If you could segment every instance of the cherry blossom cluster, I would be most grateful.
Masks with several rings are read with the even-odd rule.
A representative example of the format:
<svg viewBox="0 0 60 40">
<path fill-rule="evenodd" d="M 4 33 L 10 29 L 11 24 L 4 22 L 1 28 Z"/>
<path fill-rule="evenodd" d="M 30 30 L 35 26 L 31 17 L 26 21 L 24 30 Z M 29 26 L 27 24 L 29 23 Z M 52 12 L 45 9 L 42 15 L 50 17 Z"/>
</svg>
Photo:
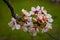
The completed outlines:
<svg viewBox="0 0 60 40">
<path fill-rule="evenodd" d="M 51 24 L 53 21 L 52 17 L 49 13 L 48 15 L 47 12 L 44 8 L 44 7 L 37 6 L 36 8 L 34 7 L 31 8 L 31 11 L 27 12 L 26 10 L 22 9 L 22 11 L 23 17 L 22 17 L 24 20 L 23 24 L 21 21 L 22 21 L 21 19 L 20 23 L 17 23 L 17 19 L 13 18 L 12 18 L 11 22 L 8 23 L 8 24 L 12 29 L 12 30 L 16 29 L 20 29 L 24 31 L 25 32 L 29 32 L 33 34 L 33 36 L 36 36 L 39 31 L 41 30 L 42 32 L 46 32 L 50 29 L 52 29 L 52 24 Z"/>
</svg>

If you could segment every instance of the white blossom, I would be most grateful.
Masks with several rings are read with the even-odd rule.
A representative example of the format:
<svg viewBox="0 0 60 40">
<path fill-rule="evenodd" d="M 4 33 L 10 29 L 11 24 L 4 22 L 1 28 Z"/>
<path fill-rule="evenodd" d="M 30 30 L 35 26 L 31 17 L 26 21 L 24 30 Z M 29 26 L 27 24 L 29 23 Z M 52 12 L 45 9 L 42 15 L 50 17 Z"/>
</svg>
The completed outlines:
<svg viewBox="0 0 60 40">
<path fill-rule="evenodd" d="M 29 17 L 28 16 L 24 17 L 25 21 L 28 22 L 28 21 L 32 21 L 32 17 Z"/>
<path fill-rule="evenodd" d="M 37 32 L 35 32 L 34 31 L 33 36 L 36 36 L 37 34 Z"/>
<path fill-rule="evenodd" d="M 16 23 L 16 19 L 12 18 L 11 22 L 8 23 L 9 26 L 12 27 L 12 30 L 16 29 L 20 29 L 20 25 Z"/>
<path fill-rule="evenodd" d="M 37 34 L 40 30 L 41 29 L 42 32 L 46 32 L 49 31 L 49 29 L 52 29 L 52 24 L 51 24 L 53 22 L 53 20 L 51 15 L 47 13 L 47 11 L 44 9 L 43 5 L 42 7 L 38 6 L 36 8 L 34 7 L 31 8 L 31 11 L 28 12 L 26 10 L 22 9 L 22 12 L 24 16 L 23 18 L 24 18 L 25 23 L 22 24 L 22 23 L 19 24 L 17 23 L 17 19 L 14 18 L 12 18 L 12 20 L 8 24 L 12 28 L 13 31 L 14 29 L 22 29 L 24 32 L 27 32 L 27 31 L 33 34 L 33 36 L 36 36 Z M 39 24 L 44 27 L 41 28 L 37 25 L 38 27 L 37 27 L 34 25 L 34 22 L 32 20 L 34 20 L 36 22 L 36 24 Z M 46 25 L 44 25 L 44 22 Z M 36 16 L 35 18 L 34 16 Z M 33 15 L 33 18 L 32 15 Z M 17 16 L 19 16 L 17 15 Z M 37 23 L 37 22 L 39 22 Z M 21 20 L 22 21 L 22 20 Z M 41 23 L 41 24 L 40 23 Z"/>
<path fill-rule="evenodd" d="M 22 13 L 26 16 L 30 16 L 30 15 L 26 10 L 22 9 Z"/>
<path fill-rule="evenodd" d="M 46 32 L 50 29 L 52 29 L 52 27 L 51 23 L 46 22 L 48 23 L 46 25 L 42 30 L 42 32 Z"/>
<path fill-rule="evenodd" d="M 33 22 L 28 22 L 24 24 L 24 27 L 29 27 L 27 26 L 32 27 L 33 27 Z"/>
<path fill-rule="evenodd" d="M 26 32 L 28 31 L 28 28 L 26 27 L 24 27 L 23 31 Z"/>
<path fill-rule="evenodd" d="M 48 20 L 48 22 L 53 22 L 52 16 L 49 14 L 46 15 L 46 16 Z"/>
<path fill-rule="evenodd" d="M 44 10 L 44 6 L 43 7 L 42 5 L 41 10 Z"/>
<path fill-rule="evenodd" d="M 33 33 L 33 36 L 36 36 L 39 31 L 39 29 L 35 27 L 32 27 L 30 31 L 31 32 Z"/>
<path fill-rule="evenodd" d="M 37 15 L 39 13 L 40 7 L 40 6 L 35 7 L 37 8 L 33 7 L 32 6 L 30 13 L 33 14 Z"/>
</svg>

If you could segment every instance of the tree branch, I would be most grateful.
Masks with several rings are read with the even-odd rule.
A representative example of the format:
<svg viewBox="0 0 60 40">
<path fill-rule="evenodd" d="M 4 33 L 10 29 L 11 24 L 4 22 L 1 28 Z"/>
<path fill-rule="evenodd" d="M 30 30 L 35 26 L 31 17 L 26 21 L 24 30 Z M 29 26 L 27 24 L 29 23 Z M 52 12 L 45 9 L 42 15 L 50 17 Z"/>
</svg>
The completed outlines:
<svg viewBox="0 0 60 40">
<path fill-rule="evenodd" d="M 14 9 L 9 1 L 10 0 L 3 0 L 7 5 L 11 12 L 12 17 L 14 17 L 16 19 L 20 19 L 20 17 L 15 13 Z"/>
</svg>

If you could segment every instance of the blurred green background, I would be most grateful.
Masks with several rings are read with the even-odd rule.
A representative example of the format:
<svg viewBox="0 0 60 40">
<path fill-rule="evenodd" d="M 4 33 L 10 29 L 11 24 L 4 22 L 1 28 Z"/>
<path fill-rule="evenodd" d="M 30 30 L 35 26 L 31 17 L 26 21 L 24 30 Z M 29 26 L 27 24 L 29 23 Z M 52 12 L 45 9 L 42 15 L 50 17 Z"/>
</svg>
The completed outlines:
<svg viewBox="0 0 60 40">
<path fill-rule="evenodd" d="M 60 4 L 56 3 L 52 3 L 51 0 L 10 0 L 11 4 L 13 5 L 14 9 L 15 10 L 17 14 L 21 15 L 22 14 L 21 9 L 23 9 L 23 8 L 27 10 L 27 11 L 31 11 L 30 10 L 33 5 L 35 7 L 39 5 L 40 6 L 44 6 L 46 10 L 47 10 L 49 14 L 51 14 L 54 20 L 53 24 L 52 22 L 53 26 L 52 24 L 53 28 L 50 32 L 49 30 L 49 32 L 51 35 L 60 40 Z M 8 25 L 9 21 L 10 23 L 11 18 L 11 14 L 9 13 L 11 13 L 9 9 L 5 3 L 4 4 L 3 0 L 0 0 L 0 40 L 32 40 L 31 36 L 29 36 L 31 35 L 27 33 L 20 30 L 16 30 L 12 31 L 12 30 Z M 35 37 L 35 40 L 54 40 L 54 39 L 45 33 L 41 33 L 41 32 L 37 34 L 39 35 Z"/>
</svg>

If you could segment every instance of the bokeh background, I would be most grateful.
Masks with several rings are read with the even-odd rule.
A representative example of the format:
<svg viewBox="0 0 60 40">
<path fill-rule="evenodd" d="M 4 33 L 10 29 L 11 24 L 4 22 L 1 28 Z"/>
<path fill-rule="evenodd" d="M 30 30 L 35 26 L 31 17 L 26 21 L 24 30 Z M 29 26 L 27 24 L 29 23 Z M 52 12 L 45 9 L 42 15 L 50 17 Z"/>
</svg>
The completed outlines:
<svg viewBox="0 0 60 40">
<path fill-rule="evenodd" d="M 58 3 L 52 3 L 51 0 L 10 0 L 11 4 L 13 5 L 14 9 L 15 10 L 17 14 L 21 15 L 22 14 L 21 9 L 23 9 L 23 8 L 27 10 L 27 11 L 31 11 L 30 10 L 33 5 L 35 7 L 39 5 L 40 6 L 44 6 L 48 13 L 52 15 L 52 17 L 54 20 L 53 24 L 52 22 L 53 29 L 50 31 L 49 32 L 51 35 L 60 40 L 60 4 Z M 11 13 L 9 9 L 5 3 L 4 4 L 3 0 L 0 0 L 0 40 L 32 40 L 31 36 L 29 36 L 31 35 L 27 33 L 20 30 L 16 30 L 12 31 L 12 29 L 8 26 L 8 22 L 10 22 L 11 18 L 12 18 Z M 41 33 L 37 33 L 39 34 L 35 37 L 35 40 L 55 40 L 47 34 L 45 33 L 39 32 Z"/>
</svg>

